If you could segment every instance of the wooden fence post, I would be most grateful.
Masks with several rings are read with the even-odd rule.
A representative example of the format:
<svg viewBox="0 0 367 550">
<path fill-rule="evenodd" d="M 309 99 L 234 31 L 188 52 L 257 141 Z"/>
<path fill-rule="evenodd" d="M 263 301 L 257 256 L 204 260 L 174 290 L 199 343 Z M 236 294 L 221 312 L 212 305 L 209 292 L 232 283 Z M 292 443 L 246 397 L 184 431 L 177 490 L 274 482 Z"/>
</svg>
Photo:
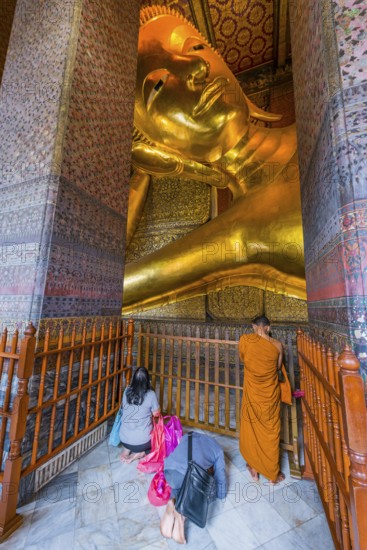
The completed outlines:
<svg viewBox="0 0 367 550">
<path fill-rule="evenodd" d="M 12 410 L 10 418 L 10 428 L 9 433 L 10 445 L 8 457 L 5 464 L 2 487 L 2 492 L 0 504 L 0 543 L 4 540 L 14 531 L 20 526 L 23 520 L 21 516 L 16 514 L 16 510 L 18 498 L 18 492 L 22 466 L 21 447 L 22 440 L 25 434 L 27 417 L 29 396 L 27 391 L 29 379 L 33 371 L 35 346 L 36 340 L 35 336 L 36 330 L 31 322 L 26 329 L 24 334 L 24 338 L 21 343 L 17 371 L 18 385 L 17 392 L 12 405 Z"/>
<path fill-rule="evenodd" d="M 340 368 L 339 374 L 342 402 L 345 413 L 343 417 L 344 427 L 350 459 L 350 476 L 349 481 L 352 515 L 354 548 L 361 550 L 367 550 L 367 526 L 366 522 L 367 514 L 367 414 L 365 402 L 363 380 L 359 372 L 359 362 L 347 345 L 338 359 Z"/>
<path fill-rule="evenodd" d="M 128 335 L 127 340 L 127 347 L 126 366 L 131 368 L 129 368 L 126 372 L 125 378 L 127 387 L 130 383 L 132 370 L 133 359 L 133 355 L 132 352 L 134 340 L 134 320 L 129 318 L 128 322 L 127 335 Z"/>
<path fill-rule="evenodd" d="M 309 427 L 309 421 L 306 412 L 305 405 L 302 398 L 301 402 L 302 416 L 303 421 L 302 426 L 302 430 L 304 445 L 304 463 L 302 473 L 302 478 L 314 480 L 314 478 L 307 450 L 311 449 L 311 443 L 309 440 L 309 435 L 308 431 Z M 307 398 L 306 377 L 306 369 L 307 367 L 304 363 L 302 355 L 305 351 L 304 349 L 305 333 L 298 327 L 297 334 L 297 342 L 298 358 L 300 370 L 300 386 L 305 395 L 305 399 Z"/>
</svg>

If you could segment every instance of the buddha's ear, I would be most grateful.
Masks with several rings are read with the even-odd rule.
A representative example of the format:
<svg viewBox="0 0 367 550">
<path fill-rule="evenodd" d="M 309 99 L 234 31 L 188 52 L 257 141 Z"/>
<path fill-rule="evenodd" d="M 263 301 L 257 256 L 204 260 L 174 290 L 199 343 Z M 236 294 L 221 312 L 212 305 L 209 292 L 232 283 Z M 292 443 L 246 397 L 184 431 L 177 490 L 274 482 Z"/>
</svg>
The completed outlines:
<svg viewBox="0 0 367 550">
<path fill-rule="evenodd" d="M 245 96 L 248 107 L 249 108 L 250 116 L 258 120 L 265 122 L 275 122 L 279 121 L 284 117 L 282 116 L 284 115 L 271 113 L 264 110 L 255 105 L 247 96 Z"/>
</svg>

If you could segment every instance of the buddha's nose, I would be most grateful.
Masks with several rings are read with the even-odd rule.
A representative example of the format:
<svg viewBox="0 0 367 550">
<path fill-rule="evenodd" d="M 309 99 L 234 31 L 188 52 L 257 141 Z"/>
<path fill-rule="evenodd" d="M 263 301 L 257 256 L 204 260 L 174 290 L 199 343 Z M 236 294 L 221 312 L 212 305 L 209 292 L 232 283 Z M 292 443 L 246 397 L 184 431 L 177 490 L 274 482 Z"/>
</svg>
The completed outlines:
<svg viewBox="0 0 367 550">
<path fill-rule="evenodd" d="M 192 62 L 192 68 L 191 72 L 189 76 L 194 79 L 198 82 L 203 82 L 209 76 L 210 68 L 210 64 L 200 57 L 195 57 Z"/>
<path fill-rule="evenodd" d="M 209 75 L 210 71 L 210 67 L 209 63 L 202 58 L 198 56 L 182 56 L 178 62 L 179 67 L 179 71 L 182 77 L 186 79 L 189 87 L 193 87 L 197 84 L 203 83 Z"/>
</svg>

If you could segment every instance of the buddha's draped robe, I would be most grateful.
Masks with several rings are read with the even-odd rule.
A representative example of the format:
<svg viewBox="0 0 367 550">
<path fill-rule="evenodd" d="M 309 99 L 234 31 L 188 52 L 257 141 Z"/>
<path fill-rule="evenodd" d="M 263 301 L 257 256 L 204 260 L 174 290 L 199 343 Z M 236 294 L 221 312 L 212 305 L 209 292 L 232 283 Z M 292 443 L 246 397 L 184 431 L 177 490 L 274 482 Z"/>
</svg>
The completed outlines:
<svg viewBox="0 0 367 550">
<path fill-rule="evenodd" d="M 247 463 L 258 472 L 264 475 L 267 479 L 275 481 L 279 472 L 280 408 L 280 391 L 277 370 L 279 351 L 277 347 L 269 341 L 255 334 L 246 334 L 241 337 L 239 343 L 239 352 L 240 358 L 244 363 L 244 379 L 240 433 L 240 450 Z"/>
</svg>

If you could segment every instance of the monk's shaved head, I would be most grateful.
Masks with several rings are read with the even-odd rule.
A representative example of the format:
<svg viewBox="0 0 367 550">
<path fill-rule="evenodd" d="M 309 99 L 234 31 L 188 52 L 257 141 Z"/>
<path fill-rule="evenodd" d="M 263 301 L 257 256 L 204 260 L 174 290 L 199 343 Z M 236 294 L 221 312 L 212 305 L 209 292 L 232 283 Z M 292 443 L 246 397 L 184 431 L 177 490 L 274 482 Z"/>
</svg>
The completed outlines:
<svg viewBox="0 0 367 550">
<path fill-rule="evenodd" d="M 259 326 L 261 325 L 266 326 L 270 326 L 270 322 L 268 318 L 265 316 L 257 316 L 257 317 L 253 319 L 252 324 L 255 325 Z"/>
</svg>

